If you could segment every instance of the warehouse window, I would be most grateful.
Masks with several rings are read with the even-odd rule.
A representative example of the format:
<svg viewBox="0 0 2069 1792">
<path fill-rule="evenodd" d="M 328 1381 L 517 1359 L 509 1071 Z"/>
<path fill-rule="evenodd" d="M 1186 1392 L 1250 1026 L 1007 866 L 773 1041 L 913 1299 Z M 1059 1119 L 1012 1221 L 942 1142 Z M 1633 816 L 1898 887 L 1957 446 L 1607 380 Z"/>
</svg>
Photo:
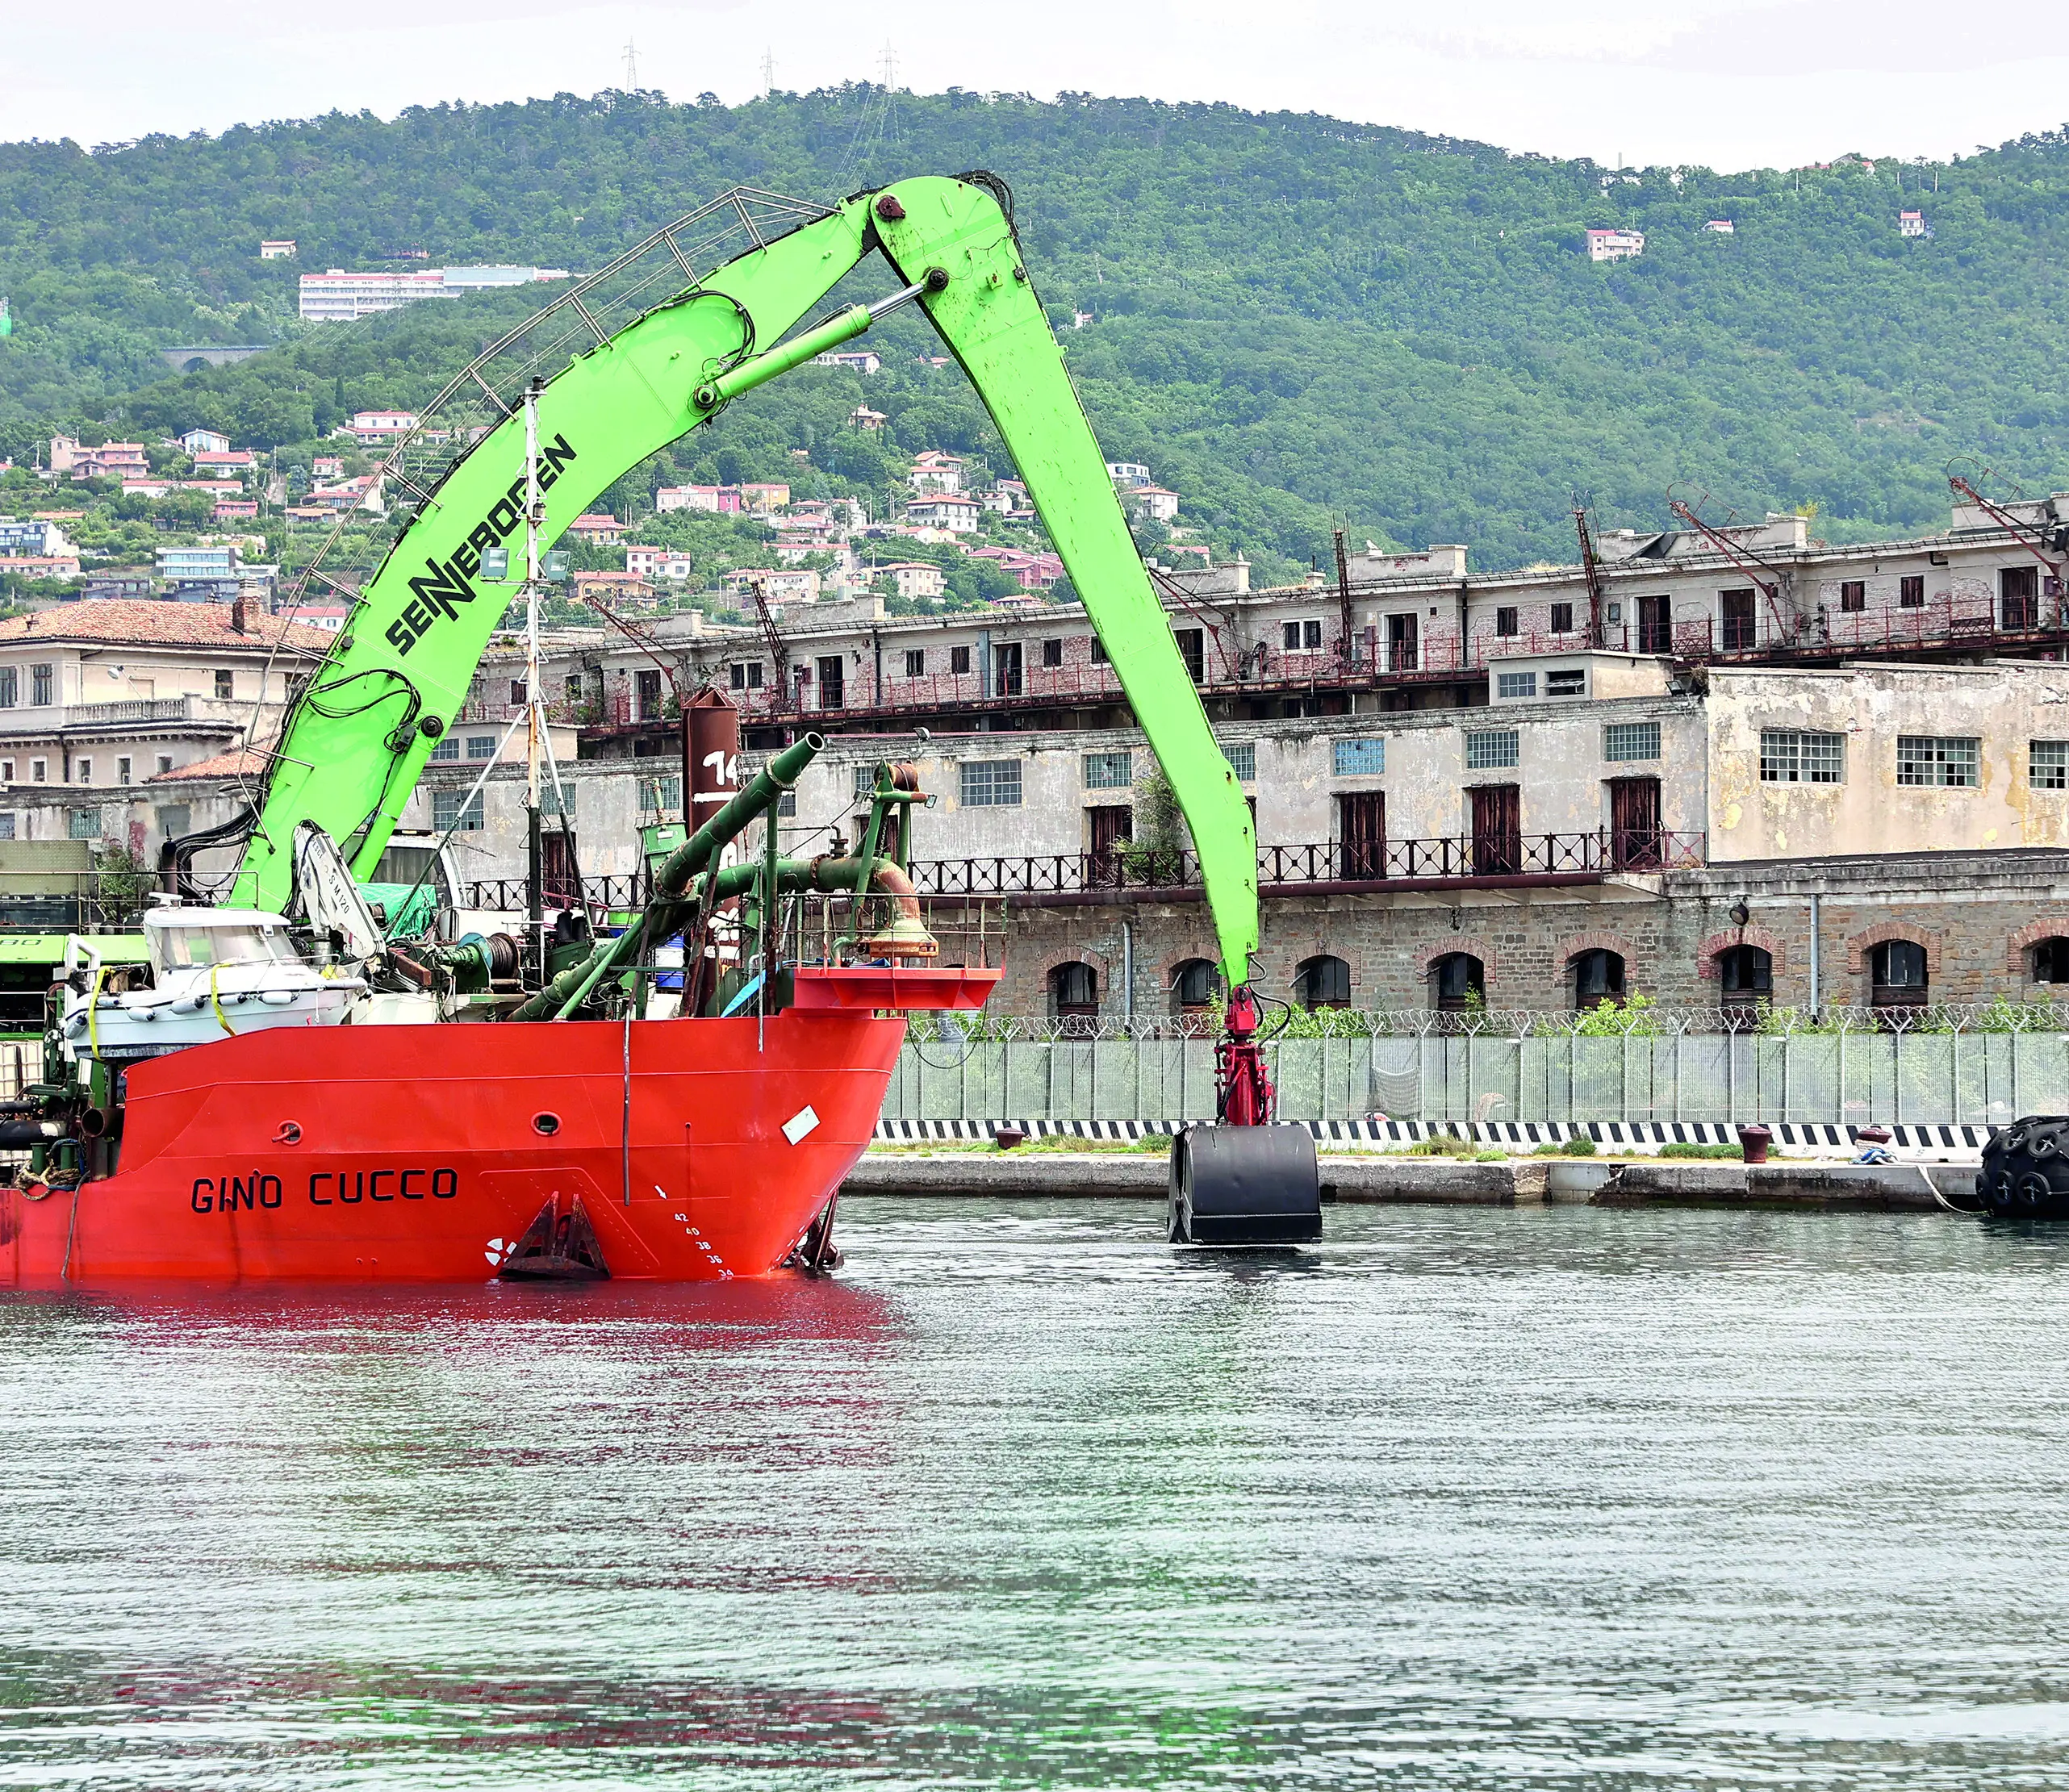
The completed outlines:
<svg viewBox="0 0 2069 1792">
<path fill-rule="evenodd" d="M 69 835 L 71 839 L 85 841 L 98 840 L 102 833 L 102 812 L 98 808 L 73 808 L 69 812 Z"/>
<path fill-rule="evenodd" d="M 2041 741 L 2029 742 L 2029 782 L 2033 788 L 2054 790 L 2069 789 L 2069 740 Z"/>
<path fill-rule="evenodd" d="M 1576 667 L 1551 670 L 1547 673 L 1545 691 L 1547 697 L 1584 696 L 1586 692 L 1586 672 L 1585 668 Z"/>
<path fill-rule="evenodd" d="M 1555 602 L 1550 607 L 1550 631 L 1556 635 L 1574 633 L 1574 605 L 1570 602 Z"/>
<path fill-rule="evenodd" d="M 17 705 L 19 685 L 18 668 L 13 666 L 0 666 L 0 708 L 10 708 Z"/>
<path fill-rule="evenodd" d="M 1295 1000 L 1298 1005 L 1306 1009 L 1348 1009 L 1351 1000 L 1350 967 L 1346 960 L 1331 954 L 1319 954 L 1302 961 L 1297 968 L 1294 980 Z"/>
<path fill-rule="evenodd" d="M 972 668 L 972 649 L 968 645 L 958 645 L 951 648 L 951 671 L 952 675 L 968 675 Z"/>
<path fill-rule="evenodd" d="M 1879 1008 L 1908 1008 L 1926 1006 L 1929 982 L 1929 966 L 1924 946 L 1914 942 L 1896 940 L 1875 945 L 1870 953 L 1870 1005 Z"/>
<path fill-rule="evenodd" d="M 1897 746 L 1897 781 L 1900 786 L 1941 787 L 1975 787 L 1979 783 L 1979 738 L 1973 737 L 1899 737 Z"/>
<path fill-rule="evenodd" d="M 1497 674 L 1497 696 L 1504 700 L 1533 698 L 1537 695 L 1537 674 L 1534 671 L 1503 672 Z"/>
<path fill-rule="evenodd" d="M 1498 607 L 1495 614 L 1495 631 L 1498 637 L 1515 637 L 1519 633 L 1519 617 L 1518 608 L 1511 606 Z"/>
<path fill-rule="evenodd" d="M 925 650 L 907 650 L 904 655 L 905 677 L 915 679 L 925 675 Z"/>
<path fill-rule="evenodd" d="M 1466 769 L 1479 770 L 1517 767 L 1519 763 L 1519 733 L 1515 730 L 1468 732 L 1465 737 Z"/>
<path fill-rule="evenodd" d="M 440 831 L 473 832 L 484 829 L 483 793 L 477 790 L 462 809 L 462 792 L 442 790 L 433 792 L 433 828 Z"/>
<path fill-rule="evenodd" d="M 763 665 L 758 661 L 749 662 L 733 662 L 730 666 L 730 686 L 734 690 L 760 689 L 763 683 Z"/>
<path fill-rule="evenodd" d="M 1620 1000 L 1625 991 L 1626 963 L 1621 954 L 1603 949 L 1592 949 L 1577 954 L 1568 963 L 1574 982 L 1575 1008 L 1584 1010 Z"/>
<path fill-rule="evenodd" d="M 1862 612 L 1866 609 L 1865 582 L 1861 580 L 1845 580 L 1841 583 L 1841 611 L 1845 613 Z"/>
<path fill-rule="evenodd" d="M 433 762 L 457 761 L 460 756 L 460 743 L 459 737 L 449 733 L 438 740 L 435 744 L 429 756 Z"/>
<path fill-rule="evenodd" d="M 1283 626 L 1282 641 L 1284 651 L 1318 650 L 1323 645 L 1323 622 L 1318 619 L 1285 622 Z"/>
<path fill-rule="evenodd" d="M 1254 741 L 1235 744 L 1223 744 L 1223 751 L 1239 783 L 1254 782 L 1256 778 L 1256 746 Z"/>
<path fill-rule="evenodd" d="M 1082 758 L 1083 787 L 1088 789 L 1131 788 L 1132 785 L 1132 754 L 1128 751 L 1085 754 Z"/>
<path fill-rule="evenodd" d="M 1336 776 L 1382 776 L 1386 769 L 1386 742 L 1384 739 L 1340 739 L 1334 744 L 1334 771 Z"/>
<path fill-rule="evenodd" d="M 1063 640 L 1060 637 L 1049 637 L 1042 641 L 1042 665 L 1046 667 L 1060 667 L 1063 663 Z"/>
<path fill-rule="evenodd" d="M 219 700 L 231 700 L 234 695 L 234 673 L 226 670 L 216 670 L 214 674 L 214 689 L 215 697 Z"/>
<path fill-rule="evenodd" d="M 16 817 L 13 812 L 0 812 L 0 839 L 11 840 L 16 838 Z"/>
<path fill-rule="evenodd" d="M 1097 973 L 1091 965 L 1078 960 L 1055 967 L 1050 971 L 1048 980 L 1052 1017 L 1059 1019 L 1089 1018 L 1097 1016 L 1099 1005 Z"/>
<path fill-rule="evenodd" d="M 1925 577 L 1921 574 L 1907 574 L 1901 577 L 1900 582 L 1900 607 L 1911 608 L 1923 608 L 1925 602 Z"/>
<path fill-rule="evenodd" d="M 469 736 L 466 743 L 466 756 L 470 761 L 483 762 L 492 759 L 495 754 L 497 738 L 495 735 Z"/>
<path fill-rule="evenodd" d="M 1482 959 L 1466 953 L 1451 953 L 1436 959 L 1431 968 L 1434 1007 L 1442 1013 L 1469 1010 L 1485 1002 L 1485 968 Z"/>
<path fill-rule="evenodd" d="M 40 664 L 31 666 L 31 706 L 47 706 L 53 701 L 52 693 L 53 668 L 50 664 Z"/>
<path fill-rule="evenodd" d="M 959 767 L 961 801 L 965 807 L 1019 806 L 1022 801 L 1022 763 L 1018 760 L 963 762 Z"/>
<path fill-rule="evenodd" d="M 1606 725 L 1603 732 L 1603 758 L 1611 761 L 1656 761 L 1661 758 L 1661 729 L 1658 721 Z"/>
<path fill-rule="evenodd" d="M 1844 736 L 1795 730 L 1763 730 L 1761 734 L 1760 775 L 1762 782 L 1838 784 L 1844 780 Z"/>
</svg>

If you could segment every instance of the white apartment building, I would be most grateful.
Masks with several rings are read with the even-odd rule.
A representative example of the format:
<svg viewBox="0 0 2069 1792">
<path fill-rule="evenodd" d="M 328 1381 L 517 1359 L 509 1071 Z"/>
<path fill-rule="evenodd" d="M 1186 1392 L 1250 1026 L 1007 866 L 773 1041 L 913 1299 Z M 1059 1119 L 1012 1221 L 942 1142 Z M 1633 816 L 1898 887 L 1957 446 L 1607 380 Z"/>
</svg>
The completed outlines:
<svg viewBox="0 0 2069 1792">
<path fill-rule="evenodd" d="M 912 524 L 946 530 L 955 535 L 977 533 L 984 508 L 976 499 L 951 495 L 938 495 L 915 499 L 906 506 L 906 520 Z"/>
<path fill-rule="evenodd" d="M 917 496 L 953 496 L 961 494 L 964 464 L 961 457 L 930 449 L 917 455 L 908 474 L 908 484 Z"/>
<path fill-rule="evenodd" d="M 569 278 L 566 270 L 512 265 L 474 265 L 427 269 L 360 272 L 335 269 L 299 277 L 299 315 L 304 321 L 351 321 L 428 299 L 456 296 L 466 291 L 561 280 Z"/>
<path fill-rule="evenodd" d="M 1646 239 L 1642 232 L 1618 228 L 1589 228 L 1586 233 L 1587 250 L 1590 261 L 1599 262 L 1636 258 L 1643 254 Z"/>
<path fill-rule="evenodd" d="M 404 271 L 352 272 L 333 268 L 320 274 L 304 274 L 299 278 L 299 315 L 304 321 L 350 322 L 428 299 L 455 296 L 458 290 L 446 286 L 443 269 Z"/>
<path fill-rule="evenodd" d="M 77 796 L 139 785 L 148 779 L 211 759 L 241 741 L 256 710 L 277 721 L 280 708 L 332 641 L 322 629 L 267 617 L 254 607 L 107 599 L 69 604 L 0 622 L 0 838 L 24 838 L 34 830 L 15 818 L 40 787 Z M 77 821 L 66 825 L 71 838 L 100 838 Z"/>
</svg>

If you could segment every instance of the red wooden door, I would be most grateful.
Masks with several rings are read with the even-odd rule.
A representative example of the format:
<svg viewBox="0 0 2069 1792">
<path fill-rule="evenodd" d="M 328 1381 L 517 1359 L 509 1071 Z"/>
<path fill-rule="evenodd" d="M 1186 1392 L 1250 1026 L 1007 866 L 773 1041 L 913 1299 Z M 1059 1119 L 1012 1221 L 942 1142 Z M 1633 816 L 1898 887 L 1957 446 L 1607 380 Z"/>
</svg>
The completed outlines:
<svg viewBox="0 0 2069 1792">
<path fill-rule="evenodd" d="M 1341 877 L 1354 879 L 1374 879 L 1386 875 L 1386 810 L 1383 791 L 1344 792 L 1339 796 Z"/>
<path fill-rule="evenodd" d="M 1091 881 L 1096 884 L 1118 882 L 1122 866 L 1120 848 L 1132 838 L 1132 808 L 1124 805 L 1104 805 L 1088 809 L 1091 854 Z"/>
<path fill-rule="evenodd" d="M 1477 876 L 1511 875 L 1520 872 L 1523 858 L 1519 786 L 1506 784 L 1476 787 L 1471 790 L 1473 873 Z"/>
<path fill-rule="evenodd" d="M 1628 778 L 1610 780 L 1611 863 L 1618 869 L 1658 869 L 1663 862 L 1661 820 L 1661 784 L 1657 778 Z"/>
</svg>

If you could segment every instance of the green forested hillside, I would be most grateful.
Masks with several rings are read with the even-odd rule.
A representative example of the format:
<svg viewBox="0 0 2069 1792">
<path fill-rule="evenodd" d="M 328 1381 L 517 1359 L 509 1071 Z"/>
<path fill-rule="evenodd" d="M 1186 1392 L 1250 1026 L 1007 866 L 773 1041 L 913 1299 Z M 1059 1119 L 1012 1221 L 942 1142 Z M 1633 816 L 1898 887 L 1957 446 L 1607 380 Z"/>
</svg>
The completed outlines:
<svg viewBox="0 0 2069 1792">
<path fill-rule="evenodd" d="M 2029 491 L 2069 487 L 2069 137 L 2053 133 L 1937 168 L 1844 161 L 1802 173 L 1654 169 L 1633 174 L 1323 119 L 1136 101 L 896 95 L 862 87 L 727 107 L 622 94 L 266 126 L 86 154 L 69 143 L 0 145 L 0 289 L 12 298 L 16 332 L 0 344 L 0 442 L 18 449 L 59 422 L 136 429 L 212 420 L 262 444 L 305 438 L 349 407 L 422 400 L 509 314 L 509 298 L 468 301 L 356 325 L 302 329 L 292 322 L 295 274 L 420 246 L 435 263 L 521 260 L 582 269 L 731 183 L 822 199 L 905 173 L 989 167 L 1013 183 L 1030 259 L 1053 315 L 1096 314 L 1063 340 L 1110 456 L 1148 461 L 1218 542 L 1303 562 L 1325 545 L 1331 522 L 1404 545 L 1465 541 L 1483 568 L 1570 555 L 1570 499 L 1587 495 L 1607 524 L 1659 523 L 1670 482 L 1745 514 L 1813 504 L 1834 539 L 1937 524 L 1946 514 L 1945 462 L 1974 453 Z M 861 396 L 894 419 L 889 447 L 984 448 L 984 418 L 953 374 L 901 357 L 869 382 L 816 369 L 734 408 L 678 463 L 768 475 L 803 445 L 830 470 L 872 451 L 835 427 Z M 279 341 L 278 353 L 216 374 L 165 380 L 157 345 L 205 340 Z M 1582 232 L 1614 223 L 1648 232 L 1642 261 L 1590 265 Z M 297 236 L 299 264 L 258 261 L 260 236 Z M 1925 211 L 1931 240 L 1900 237 L 1899 210 Z M 920 346 L 909 321 L 888 340 Z"/>
</svg>

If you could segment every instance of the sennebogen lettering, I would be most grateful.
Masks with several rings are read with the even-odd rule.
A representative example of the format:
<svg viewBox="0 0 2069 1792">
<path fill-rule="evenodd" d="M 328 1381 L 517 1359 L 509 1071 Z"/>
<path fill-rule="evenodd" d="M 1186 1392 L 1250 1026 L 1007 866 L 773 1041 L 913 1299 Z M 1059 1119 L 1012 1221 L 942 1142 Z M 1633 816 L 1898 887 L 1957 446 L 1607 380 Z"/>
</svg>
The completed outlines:
<svg viewBox="0 0 2069 1792">
<path fill-rule="evenodd" d="M 386 638 L 406 657 L 441 616 L 449 620 L 458 616 L 457 606 L 473 604 L 477 595 L 472 581 L 479 573 L 481 552 L 513 536 L 522 524 L 525 482 L 521 478 L 492 504 L 481 521 L 469 530 L 449 558 L 443 562 L 428 555 L 424 574 L 408 579 L 412 597 L 399 616 L 385 631 Z M 541 445 L 538 482 L 541 491 L 550 489 L 577 453 L 562 433 Z"/>
</svg>

